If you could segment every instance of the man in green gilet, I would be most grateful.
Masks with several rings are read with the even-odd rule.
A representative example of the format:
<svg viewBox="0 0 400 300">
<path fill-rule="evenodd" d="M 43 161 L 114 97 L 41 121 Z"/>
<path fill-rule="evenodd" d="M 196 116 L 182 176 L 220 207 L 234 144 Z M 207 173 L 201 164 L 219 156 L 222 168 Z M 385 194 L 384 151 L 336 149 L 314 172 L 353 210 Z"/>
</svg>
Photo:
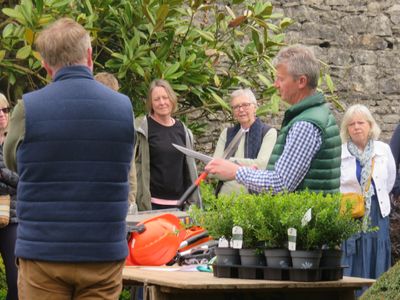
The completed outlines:
<svg viewBox="0 0 400 300">
<path fill-rule="evenodd" d="M 291 192 L 308 188 L 311 191 L 330 193 L 339 192 L 340 174 L 341 141 L 337 124 L 322 94 L 316 91 L 320 72 L 320 66 L 311 49 L 301 45 L 296 45 L 281 49 L 273 61 L 276 71 L 275 86 L 278 90 L 282 99 L 292 106 L 285 113 L 280 132 L 268 164 L 267 170 L 258 170 L 240 166 L 226 160 L 215 159 L 208 164 L 205 169 L 212 174 L 217 174 L 226 180 L 231 180 L 235 179 L 249 189 L 256 192 L 269 191 L 276 193 L 284 191 Z"/>
</svg>

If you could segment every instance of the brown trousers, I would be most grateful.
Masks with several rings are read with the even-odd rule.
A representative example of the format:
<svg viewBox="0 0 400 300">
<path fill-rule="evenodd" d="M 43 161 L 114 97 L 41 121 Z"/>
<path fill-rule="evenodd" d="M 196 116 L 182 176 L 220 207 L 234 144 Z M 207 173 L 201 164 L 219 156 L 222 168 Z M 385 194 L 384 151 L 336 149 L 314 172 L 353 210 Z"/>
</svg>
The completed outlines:
<svg viewBox="0 0 400 300">
<path fill-rule="evenodd" d="M 118 300 L 122 289 L 122 271 L 125 261 L 112 262 L 90 263 L 68 263 L 48 262 L 20 259 L 18 261 L 19 268 L 18 283 L 19 300 L 72 300 L 93 300 L 97 299 Z"/>
</svg>

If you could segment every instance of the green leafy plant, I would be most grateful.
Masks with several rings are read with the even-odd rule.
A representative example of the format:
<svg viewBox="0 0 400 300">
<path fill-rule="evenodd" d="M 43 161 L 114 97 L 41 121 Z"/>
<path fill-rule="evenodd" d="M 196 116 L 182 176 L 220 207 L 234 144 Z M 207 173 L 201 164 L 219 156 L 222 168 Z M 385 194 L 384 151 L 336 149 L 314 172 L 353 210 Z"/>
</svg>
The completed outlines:
<svg viewBox="0 0 400 300">
<path fill-rule="evenodd" d="M 364 300 L 372 300 L 381 299 L 390 300 L 394 300 L 399 298 L 400 288 L 400 262 L 398 262 L 393 266 L 386 272 L 380 276 L 377 280 L 359 299 Z"/>
<path fill-rule="evenodd" d="M 215 240 L 224 237 L 228 239 L 232 239 L 232 230 L 234 223 L 231 209 L 236 200 L 235 196 L 220 195 L 217 199 L 215 196 L 212 186 L 203 183 L 201 186 L 201 191 L 203 202 L 203 209 L 193 205 L 190 208 L 189 213 L 194 225 L 198 225 L 204 227 Z"/>
<path fill-rule="evenodd" d="M 67 16 L 75 19 L 87 28 L 91 33 L 96 72 L 106 70 L 115 73 L 120 81 L 122 92 L 128 94 L 132 99 L 137 113 L 143 112 L 145 98 L 150 81 L 155 78 L 163 78 L 171 82 L 173 87 L 180 95 L 180 107 L 178 116 L 197 111 L 205 113 L 222 108 L 229 109 L 228 104 L 223 99 L 230 89 L 242 85 L 252 88 L 259 95 L 263 104 L 259 112 L 278 111 L 279 98 L 273 86 L 273 70 L 271 60 L 284 44 L 284 31 L 293 21 L 273 12 L 272 3 L 249 0 L 226 1 L 204 0 L 185 1 L 181 0 L 81 0 L 21 0 L 19 5 L 3 8 L 2 12 L 6 18 L 0 24 L 1 37 L 0 44 L 0 83 L 13 99 L 20 97 L 23 92 L 37 88 L 47 83 L 49 79 L 41 67 L 39 54 L 35 50 L 33 45 L 38 33 L 42 28 L 61 16 Z"/>
<path fill-rule="evenodd" d="M 264 243 L 266 248 L 274 249 L 275 248 L 287 248 L 287 225 L 284 223 L 287 204 L 286 205 L 286 200 L 282 194 L 273 195 L 270 193 L 263 193 L 258 196 L 260 200 L 259 212 L 254 220 L 259 224 L 256 228 L 256 236 L 257 240 Z"/>
<path fill-rule="evenodd" d="M 239 226 L 243 229 L 243 248 L 247 248 L 252 249 L 256 248 L 260 245 L 257 233 L 261 228 L 265 227 L 264 221 L 264 217 L 260 209 L 263 199 L 256 195 L 243 193 L 238 195 L 236 200 L 231 208 L 232 212 L 232 216 L 234 225 Z"/>
<path fill-rule="evenodd" d="M 306 190 L 300 192 L 287 194 L 287 199 L 291 206 L 288 210 L 292 212 L 287 218 L 286 223 L 288 227 L 296 228 L 297 232 L 296 249 L 306 250 L 319 249 L 324 245 L 333 249 L 339 247 L 342 242 L 361 230 L 361 222 L 352 218 L 350 212 L 340 213 L 340 194 L 330 195 L 325 195 L 321 193 L 310 192 Z M 306 224 L 304 223 L 304 216 L 309 209 L 311 209 L 311 220 Z"/>
<path fill-rule="evenodd" d="M 0 256 L 0 299 L 5 299 L 7 294 L 7 287 L 5 275 L 5 269 L 3 261 Z"/>
<path fill-rule="evenodd" d="M 317 212 L 316 221 L 321 238 L 321 243 L 331 249 L 339 249 L 342 242 L 362 230 L 362 222 L 351 217 L 351 211 L 340 211 L 341 193 L 333 194 L 334 195 L 329 194 L 325 196 L 321 194 L 314 194 L 315 208 Z"/>
</svg>

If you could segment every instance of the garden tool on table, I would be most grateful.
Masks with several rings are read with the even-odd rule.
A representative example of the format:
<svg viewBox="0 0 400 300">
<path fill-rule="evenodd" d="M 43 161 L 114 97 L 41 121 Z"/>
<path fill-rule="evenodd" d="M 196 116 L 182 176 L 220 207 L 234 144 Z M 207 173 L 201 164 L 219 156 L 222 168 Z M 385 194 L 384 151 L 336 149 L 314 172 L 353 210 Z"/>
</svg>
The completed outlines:
<svg viewBox="0 0 400 300">
<path fill-rule="evenodd" d="M 177 216 L 170 214 L 162 214 L 145 220 L 133 226 L 128 227 L 130 232 L 128 238 L 129 255 L 126 260 L 126 265 L 137 265 L 158 266 L 167 264 L 176 261 L 178 256 L 180 257 L 185 255 L 185 252 L 190 253 L 191 248 L 207 242 L 212 239 L 204 228 L 196 226 L 186 229 Z"/>
<path fill-rule="evenodd" d="M 207 177 L 208 173 L 204 170 L 200 175 L 195 181 L 184 193 L 179 200 L 177 207 L 183 209 L 185 203 L 193 193 L 198 187 L 203 180 Z M 241 128 L 224 151 L 222 158 L 226 159 L 232 156 L 236 151 L 242 137 L 245 131 Z M 207 164 L 214 158 L 212 157 L 176 144 L 172 144 L 174 147 L 186 155 L 200 160 Z M 202 204 L 200 202 L 200 208 L 202 208 Z"/>
</svg>

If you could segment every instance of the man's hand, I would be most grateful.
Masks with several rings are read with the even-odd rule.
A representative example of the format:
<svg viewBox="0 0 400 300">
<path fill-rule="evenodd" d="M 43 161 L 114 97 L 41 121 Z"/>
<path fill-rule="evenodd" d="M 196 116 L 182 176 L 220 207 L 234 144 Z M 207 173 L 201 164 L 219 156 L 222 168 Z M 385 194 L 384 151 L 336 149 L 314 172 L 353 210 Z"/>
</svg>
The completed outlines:
<svg viewBox="0 0 400 300">
<path fill-rule="evenodd" d="M 222 180 L 234 180 L 238 169 L 240 167 L 238 164 L 231 162 L 228 160 L 217 158 L 218 159 L 214 159 L 206 165 L 205 170 L 206 171 L 211 174 L 215 174 Z"/>
</svg>

